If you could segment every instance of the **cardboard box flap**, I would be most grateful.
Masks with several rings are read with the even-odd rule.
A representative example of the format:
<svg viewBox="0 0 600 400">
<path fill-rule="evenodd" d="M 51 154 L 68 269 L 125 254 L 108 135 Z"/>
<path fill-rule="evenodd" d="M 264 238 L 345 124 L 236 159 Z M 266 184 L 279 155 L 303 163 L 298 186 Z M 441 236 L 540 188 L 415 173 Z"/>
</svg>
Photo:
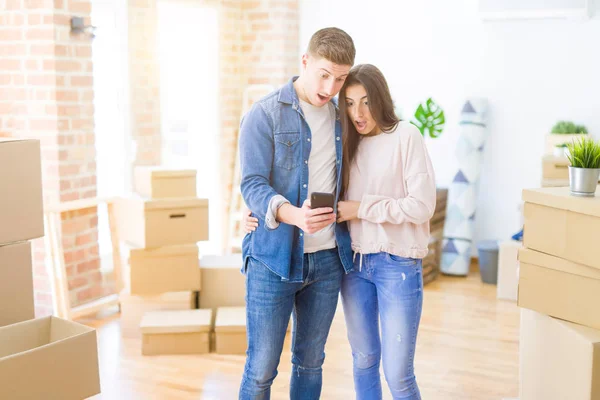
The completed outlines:
<svg viewBox="0 0 600 400">
<path fill-rule="evenodd" d="M 241 269 L 243 262 L 243 258 L 241 254 L 237 253 L 235 254 L 231 254 L 219 256 L 217 255 L 208 255 L 200 257 L 200 268 L 216 268 L 223 267 L 236 268 Z"/>
<path fill-rule="evenodd" d="M 217 309 L 215 325 L 215 332 L 237 332 L 241 333 L 246 332 L 246 307 L 221 307 Z"/>
<path fill-rule="evenodd" d="M 140 324 L 140 329 L 143 334 L 187 333 L 206 332 L 210 332 L 211 328 L 212 310 L 207 309 L 201 310 L 182 310 L 149 312 L 145 313 Z"/>
<path fill-rule="evenodd" d="M 137 296 L 131 295 L 128 289 L 123 289 L 120 294 L 120 301 L 123 302 L 125 301 L 134 304 L 145 304 L 149 302 L 157 303 L 173 303 L 190 304 L 192 300 L 193 292 L 170 292 L 158 295 L 152 296 Z"/>
<path fill-rule="evenodd" d="M 31 139 L 15 138 L 5 137 L 1 137 L 0 140 L 0 145 L 5 143 L 14 142 L 20 142 L 24 141 L 37 140 L 35 139 Z"/>
<path fill-rule="evenodd" d="M 582 276 L 594 279 L 600 280 L 600 271 L 598 269 L 570 261 L 557 257 L 526 248 L 519 249 L 518 257 L 520 262 L 530 264 L 568 273 Z"/>
<path fill-rule="evenodd" d="M 80 324 L 50 316 L 26 321 L 2 327 L 0 327 L 0 337 L 5 338 L 10 338 L 10 340 L 0 340 L 0 362 L 3 358 L 28 351 L 33 351 L 63 340 L 94 331 L 94 329 Z"/>
<path fill-rule="evenodd" d="M 198 256 L 198 246 L 195 244 L 188 244 L 184 245 L 177 245 L 154 248 L 130 248 L 130 258 L 139 258 L 150 257 L 154 258 L 159 257 L 169 257 L 181 255 L 193 255 Z"/>
<path fill-rule="evenodd" d="M 208 207 L 208 199 L 196 198 L 179 198 L 177 199 L 161 199 L 145 200 L 145 206 L 144 204 L 146 210 L 166 210 L 177 209 L 200 208 L 204 208 Z"/>
<path fill-rule="evenodd" d="M 591 216 L 600 217 L 600 188 L 597 188 L 595 197 L 579 197 L 570 195 L 570 187 L 548 187 L 550 188 L 532 189 L 523 189 L 523 201 L 549 207 L 566 210 Z"/>
</svg>

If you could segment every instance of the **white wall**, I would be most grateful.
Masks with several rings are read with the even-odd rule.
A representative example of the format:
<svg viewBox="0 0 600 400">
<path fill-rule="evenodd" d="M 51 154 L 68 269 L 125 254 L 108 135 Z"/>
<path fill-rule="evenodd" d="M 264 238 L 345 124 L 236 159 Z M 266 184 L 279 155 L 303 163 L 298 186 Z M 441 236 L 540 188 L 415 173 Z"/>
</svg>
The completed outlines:
<svg viewBox="0 0 600 400">
<path fill-rule="evenodd" d="M 313 32 L 326 26 L 336 26 L 345 30 L 353 37 L 357 50 L 356 63 L 372 63 L 380 68 L 388 80 L 397 106 L 402 110 L 404 119 L 410 119 L 419 102 L 431 96 L 445 109 L 447 122 L 446 129 L 440 138 L 427 141 L 440 185 L 448 187 L 458 166 L 454 154 L 461 108 L 466 96 L 482 96 L 488 99 L 490 108 L 488 129 L 489 135 L 486 145 L 477 210 L 476 239 L 504 239 L 520 229 L 522 219 L 518 209 L 523 188 L 539 186 L 544 136 L 558 119 L 567 119 L 586 125 L 593 136 L 600 137 L 600 0 L 595 0 L 596 17 L 586 22 L 557 20 L 483 22 L 477 17 L 477 0 L 402 0 L 398 1 L 376 0 L 302 0 L 301 5 L 301 49 L 305 49 Z"/>
</svg>

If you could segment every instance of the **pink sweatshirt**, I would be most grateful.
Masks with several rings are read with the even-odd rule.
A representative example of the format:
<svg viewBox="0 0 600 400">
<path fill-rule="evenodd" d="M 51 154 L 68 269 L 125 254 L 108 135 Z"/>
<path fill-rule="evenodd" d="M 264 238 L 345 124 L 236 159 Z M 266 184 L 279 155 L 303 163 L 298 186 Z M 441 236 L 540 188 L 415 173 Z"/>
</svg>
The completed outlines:
<svg viewBox="0 0 600 400">
<path fill-rule="evenodd" d="M 422 136 L 417 128 L 409 122 L 400 122 L 393 132 L 380 134 L 372 137 L 365 137 L 361 139 L 355 159 L 351 167 L 346 200 L 361 202 L 357 218 L 348 223 L 354 251 L 363 254 L 386 252 L 402 257 L 421 258 L 427 256 L 430 233 L 429 221 L 435 211 L 436 197 L 435 176 L 430 158 Z"/>
</svg>

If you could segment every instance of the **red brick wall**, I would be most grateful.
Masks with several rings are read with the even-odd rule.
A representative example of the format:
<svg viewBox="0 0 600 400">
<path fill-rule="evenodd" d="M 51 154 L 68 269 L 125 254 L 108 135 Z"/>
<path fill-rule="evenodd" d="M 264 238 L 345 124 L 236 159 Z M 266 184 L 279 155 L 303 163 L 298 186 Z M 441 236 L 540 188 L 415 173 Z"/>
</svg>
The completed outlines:
<svg viewBox="0 0 600 400">
<path fill-rule="evenodd" d="M 223 152 L 221 173 L 224 203 L 223 210 L 224 220 L 227 225 L 235 162 L 243 91 L 249 84 L 269 84 L 277 88 L 299 72 L 300 63 L 299 52 L 299 17 L 298 0 L 243 0 L 222 3 L 231 4 L 226 13 L 222 13 L 221 28 L 223 30 L 220 62 L 222 66 L 221 71 L 221 94 L 222 114 L 221 147 Z"/>
<path fill-rule="evenodd" d="M 0 132 L 7 136 L 37 138 L 42 144 L 44 200 L 48 204 L 96 196 L 96 171 L 94 137 L 92 48 L 90 37 L 70 35 L 70 17 L 77 15 L 90 20 L 91 0 L 0 0 L 0 64 Z M 277 87 L 299 71 L 298 0 L 205 0 L 205 5 L 219 7 L 220 45 L 220 114 L 222 161 L 221 178 L 224 202 L 221 206 L 223 215 L 227 216 L 236 150 L 243 89 L 250 83 L 269 83 Z M 130 122 L 131 134 L 137 148 L 134 165 L 149 165 L 160 164 L 161 143 L 159 65 L 157 50 L 157 17 L 156 0 L 128 0 Z M 88 301 L 104 293 L 98 251 L 97 212 L 74 212 L 64 216 L 62 225 L 63 241 L 72 305 Z M 49 281 L 45 271 L 43 239 L 34 242 L 34 281 L 37 316 L 51 313 L 51 303 Z"/>
<path fill-rule="evenodd" d="M 70 18 L 75 15 L 90 18 L 91 1 L 5 0 L 6 8 L 0 11 L 0 130 L 13 137 L 36 138 L 41 140 L 44 200 L 48 204 L 96 196 L 96 172 L 94 138 L 93 97 L 93 69 L 91 57 L 91 40 L 86 36 L 70 35 Z M 97 234 L 97 217 L 95 211 L 75 217 L 80 229 L 76 235 L 65 232 L 63 243 L 73 305 L 95 298 L 102 290 L 96 288 L 99 274 Z M 45 251 L 42 238 L 34 241 L 34 284 L 37 316 L 51 314 L 50 287 L 44 264 Z M 68 215 L 62 224 L 67 225 L 71 222 Z"/>
<path fill-rule="evenodd" d="M 158 20 L 156 0 L 128 0 L 128 26 L 130 109 L 131 135 L 136 145 L 136 157 L 133 165 L 159 165 L 161 158 L 161 130 L 160 107 L 160 80 L 157 36 Z"/>
</svg>

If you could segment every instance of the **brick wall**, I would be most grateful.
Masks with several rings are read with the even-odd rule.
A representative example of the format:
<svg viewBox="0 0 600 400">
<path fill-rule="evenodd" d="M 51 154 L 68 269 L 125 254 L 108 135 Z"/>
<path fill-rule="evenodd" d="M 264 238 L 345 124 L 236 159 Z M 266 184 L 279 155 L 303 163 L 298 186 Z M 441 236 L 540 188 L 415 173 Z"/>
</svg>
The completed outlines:
<svg viewBox="0 0 600 400">
<path fill-rule="evenodd" d="M 84 17 L 90 23 L 91 0 L 0 0 L 0 131 L 5 136 L 38 138 L 42 145 L 44 198 L 47 204 L 96 196 L 96 175 L 93 106 L 93 74 L 91 38 L 70 35 L 70 18 L 75 15 Z M 236 150 L 243 89 L 250 83 L 268 83 L 278 87 L 299 70 L 298 0 L 204 0 L 206 5 L 219 7 L 220 44 L 220 115 L 222 160 L 221 177 L 224 202 L 221 206 L 223 214 L 227 217 Z M 156 39 L 157 31 L 156 0 L 128 0 L 130 121 L 131 135 L 137 148 L 134 165 L 159 165 L 161 142 L 159 68 Z M 97 213 L 72 212 L 64 217 L 62 223 L 63 243 L 72 304 L 85 302 L 104 294 L 98 251 Z M 34 280 L 37 316 L 51 313 L 50 288 L 44 265 L 43 239 L 34 242 Z"/>
<path fill-rule="evenodd" d="M 75 15 L 90 18 L 91 1 L 27 0 L 0 0 L 0 52 L 0 130 L 11 137 L 34 138 L 41 140 L 44 200 L 48 204 L 96 196 L 96 176 L 93 109 L 93 68 L 91 58 L 91 40 L 85 36 L 70 35 L 70 18 Z M 97 235 L 97 217 L 95 212 L 73 216 L 65 216 L 63 227 L 74 222 L 78 227 L 78 232 L 65 231 L 63 243 L 73 305 L 98 297 L 102 290 L 97 284 L 100 274 L 99 269 Z M 51 314 L 50 287 L 44 264 L 45 255 L 43 239 L 34 240 L 34 284 L 37 316 Z"/>
<path fill-rule="evenodd" d="M 221 100 L 223 105 L 221 119 L 221 146 L 222 150 L 221 173 L 224 203 L 223 212 L 225 222 L 228 227 L 228 216 L 238 138 L 243 89 L 252 84 L 269 84 L 277 88 L 299 72 L 300 65 L 299 48 L 299 17 L 298 0 L 243 0 L 230 2 L 239 7 L 228 9 L 228 13 L 222 13 L 221 27 L 223 31 L 222 38 L 220 65 L 229 67 L 221 68 Z"/>
<path fill-rule="evenodd" d="M 136 144 L 136 156 L 133 165 L 159 165 L 161 158 L 161 130 L 160 107 L 160 75 L 157 37 L 158 21 L 156 0 L 128 0 L 128 51 L 130 102 L 131 137 Z"/>
</svg>

